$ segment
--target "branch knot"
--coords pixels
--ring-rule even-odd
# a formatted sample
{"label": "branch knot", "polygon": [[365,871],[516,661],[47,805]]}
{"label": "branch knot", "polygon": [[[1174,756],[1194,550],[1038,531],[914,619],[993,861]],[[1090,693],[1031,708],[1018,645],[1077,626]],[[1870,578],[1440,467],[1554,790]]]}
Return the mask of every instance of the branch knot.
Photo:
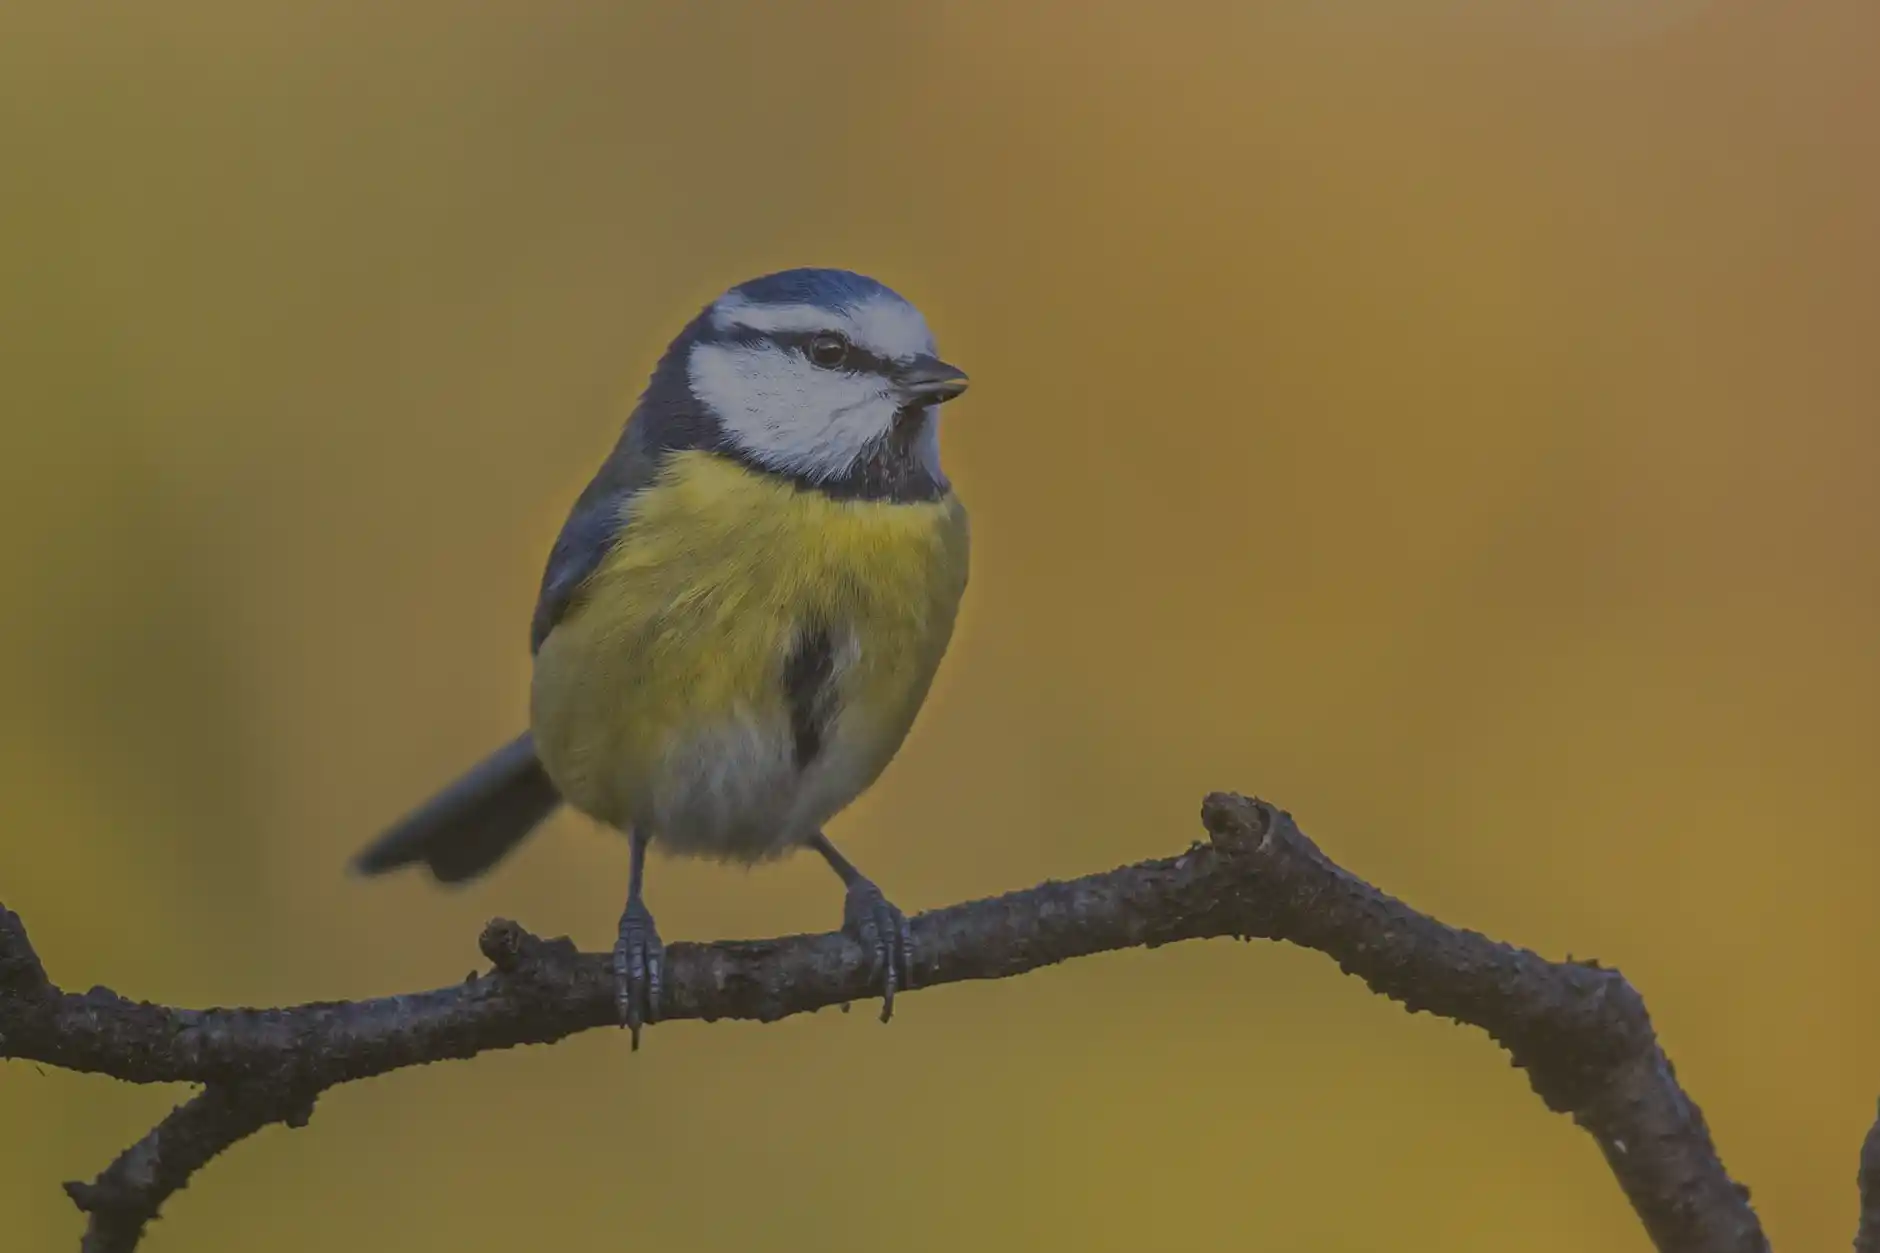
{"label": "branch knot", "polygon": [[484,928],[479,937],[479,949],[497,972],[508,975],[524,976],[569,970],[579,962],[579,950],[568,937],[545,939],[534,935],[512,920],[494,917]]}
{"label": "branch knot", "polygon": [[1214,792],[1204,799],[1201,811],[1202,821],[1214,846],[1228,852],[1265,850],[1281,822],[1290,817],[1266,802],[1235,793]]}

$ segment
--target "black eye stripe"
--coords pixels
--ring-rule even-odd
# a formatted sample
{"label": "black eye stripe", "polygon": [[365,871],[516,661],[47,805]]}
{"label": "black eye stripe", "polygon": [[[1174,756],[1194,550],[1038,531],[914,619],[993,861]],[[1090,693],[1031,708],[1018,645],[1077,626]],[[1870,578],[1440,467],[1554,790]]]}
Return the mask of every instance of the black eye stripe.
{"label": "black eye stripe", "polygon": [[[830,331],[788,331],[768,332],[753,329],[739,324],[710,337],[714,342],[748,348],[757,348],[774,345],[796,353],[808,360],[812,341],[817,337]],[[842,372],[891,376],[898,366],[896,361],[861,346],[850,339],[847,357],[839,368]]]}
{"label": "black eye stripe", "polygon": [[[845,372],[889,375],[895,367],[894,362],[865,348],[844,336],[849,346],[845,360],[839,368]],[[813,342],[821,335],[840,332],[820,331],[790,332],[757,337],[756,342],[773,342],[797,352],[809,358]]]}

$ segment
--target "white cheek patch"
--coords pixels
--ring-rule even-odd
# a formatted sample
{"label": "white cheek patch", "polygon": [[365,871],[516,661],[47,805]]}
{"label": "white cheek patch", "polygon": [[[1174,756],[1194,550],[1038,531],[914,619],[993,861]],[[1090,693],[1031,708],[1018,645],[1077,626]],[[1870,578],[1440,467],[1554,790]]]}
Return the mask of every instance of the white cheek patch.
{"label": "white cheek patch", "polygon": [[798,354],[776,345],[696,344],[688,358],[689,379],[694,395],[710,409],[730,438],[758,461],[777,470],[822,479],[837,477],[850,469],[869,444],[887,431],[895,416],[896,402],[879,378],[820,369]]}
{"label": "white cheek patch", "polygon": [[720,332],[740,328],[764,333],[811,333],[827,330],[843,332],[858,346],[894,361],[935,352],[935,341],[922,315],[907,302],[890,294],[875,295],[840,312],[809,304],[754,304],[738,296],[726,297],[713,307],[712,322]]}

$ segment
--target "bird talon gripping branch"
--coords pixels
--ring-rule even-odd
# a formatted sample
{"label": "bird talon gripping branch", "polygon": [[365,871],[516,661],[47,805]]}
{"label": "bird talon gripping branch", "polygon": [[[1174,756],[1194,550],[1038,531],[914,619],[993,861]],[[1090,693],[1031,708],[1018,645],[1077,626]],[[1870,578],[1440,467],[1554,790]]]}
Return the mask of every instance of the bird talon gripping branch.
{"label": "bird talon gripping branch", "polygon": [[872,957],[874,975],[883,995],[881,1022],[891,1020],[896,992],[910,988],[909,969],[912,955],[911,932],[906,918],[870,880],[862,879],[850,886],[846,894],[844,930]]}

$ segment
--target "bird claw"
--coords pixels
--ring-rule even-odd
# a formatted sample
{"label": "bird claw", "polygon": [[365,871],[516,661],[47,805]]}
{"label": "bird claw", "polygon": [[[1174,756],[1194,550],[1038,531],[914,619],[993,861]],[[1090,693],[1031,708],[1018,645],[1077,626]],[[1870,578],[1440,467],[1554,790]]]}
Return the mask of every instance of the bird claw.
{"label": "bird claw", "polygon": [[910,925],[905,915],[869,880],[859,877],[848,887],[845,898],[843,929],[872,956],[876,975],[883,989],[882,1023],[891,1020],[896,990],[911,988],[914,951]]}
{"label": "bird claw", "polygon": [[613,963],[616,985],[616,1002],[621,1024],[631,1031],[631,1050],[638,1051],[642,1025],[656,1021],[663,979],[664,946],[656,930],[652,916],[643,903],[636,899],[629,902],[620,922],[617,942],[613,952]]}

